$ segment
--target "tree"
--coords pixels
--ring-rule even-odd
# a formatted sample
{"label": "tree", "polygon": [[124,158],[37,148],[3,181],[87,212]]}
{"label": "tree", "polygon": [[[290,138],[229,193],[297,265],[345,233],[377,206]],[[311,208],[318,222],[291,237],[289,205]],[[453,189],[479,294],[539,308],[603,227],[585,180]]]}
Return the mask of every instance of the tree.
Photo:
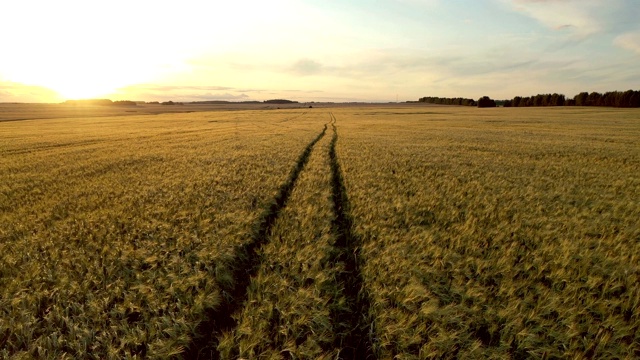
{"label": "tree", "polygon": [[417,101],[421,102],[444,105],[454,105],[473,106],[477,105],[473,99],[459,98],[461,97],[455,98],[451,98],[429,97],[422,97]]}
{"label": "tree", "polygon": [[575,104],[577,106],[587,106],[587,99],[589,95],[587,92],[582,92],[574,96]]}
{"label": "tree", "polygon": [[543,96],[539,94],[533,97],[533,106],[543,106]]}
{"label": "tree", "polygon": [[634,90],[627,90],[620,96],[620,100],[617,106],[622,107],[635,107],[632,104],[631,100],[634,94]]}
{"label": "tree", "polygon": [[588,95],[586,103],[587,106],[603,106],[602,98],[603,98],[602,94],[601,94],[597,92],[593,92]]}
{"label": "tree", "polygon": [[555,93],[551,95],[550,94],[549,106],[563,106],[565,102],[565,96],[561,94]]}
{"label": "tree", "polygon": [[634,91],[632,96],[630,98],[629,103],[629,107],[640,107],[640,91]]}
{"label": "tree", "polygon": [[482,96],[478,101],[478,106],[479,108],[496,107],[496,102],[487,96]]}

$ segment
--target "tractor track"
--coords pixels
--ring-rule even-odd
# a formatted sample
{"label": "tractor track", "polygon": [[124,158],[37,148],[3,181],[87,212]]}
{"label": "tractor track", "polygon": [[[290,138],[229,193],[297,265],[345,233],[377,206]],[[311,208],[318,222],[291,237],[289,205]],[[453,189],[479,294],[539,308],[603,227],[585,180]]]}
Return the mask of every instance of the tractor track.
{"label": "tractor track", "polygon": [[370,318],[370,298],[366,290],[360,269],[362,264],[360,255],[361,239],[354,233],[349,201],[340,164],[336,150],[338,135],[335,116],[330,112],[330,121],[316,138],[308,144],[299,157],[286,182],[282,184],[277,194],[256,223],[250,240],[236,249],[234,253],[232,274],[235,281],[231,288],[223,289],[224,299],[218,308],[207,310],[205,319],[197,326],[196,335],[187,350],[181,357],[187,359],[221,359],[218,347],[218,338],[224,333],[231,331],[238,326],[233,314],[238,314],[244,307],[249,295],[251,281],[257,274],[264,261],[261,257],[260,248],[270,242],[271,232],[282,210],[286,205],[300,175],[304,169],[315,146],[325,135],[330,125],[333,133],[329,146],[328,154],[323,152],[329,161],[332,215],[331,230],[335,238],[332,250],[325,254],[329,263],[341,266],[343,270],[338,273],[335,280],[342,293],[340,297],[334,297],[329,306],[330,315],[336,332],[335,340],[326,350],[339,349],[339,359],[376,359],[374,348],[375,333],[373,323]]}
{"label": "tractor track", "polygon": [[317,137],[309,143],[300,155],[286,182],[282,184],[275,197],[254,226],[250,241],[238,247],[235,251],[232,273],[235,281],[231,288],[222,290],[225,295],[217,308],[207,310],[203,320],[197,327],[192,341],[181,357],[187,359],[219,359],[220,355],[217,349],[219,335],[234,328],[237,324],[232,315],[243,307],[248,295],[248,287],[252,278],[257,272],[262,262],[257,250],[268,241],[269,234],[281,210],[286,204],[300,174],[304,168],[316,143],[324,137],[327,129],[326,125]]}
{"label": "tractor track", "polygon": [[331,171],[332,199],[335,217],[333,222],[334,232],[336,239],[334,245],[335,250],[333,263],[343,262],[345,269],[337,280],[343,289],[347,302],[347,308],[337,307],[332,313],[332,317],[337,325],[341,336],[337,337],[335,346],[342,349],[340,353],[340,359],[377,359],[373,349],[375,331],[369,314],[370,298],[364,287],[364,283],[360,269],[362,259],[360,255],[361,240],[353,231],[353,221],[350,211],[350,205],[339,160],[336,151],[336,146],[338,139],[335,117],[331,112],[333,136],[330,144],[329,153]]}

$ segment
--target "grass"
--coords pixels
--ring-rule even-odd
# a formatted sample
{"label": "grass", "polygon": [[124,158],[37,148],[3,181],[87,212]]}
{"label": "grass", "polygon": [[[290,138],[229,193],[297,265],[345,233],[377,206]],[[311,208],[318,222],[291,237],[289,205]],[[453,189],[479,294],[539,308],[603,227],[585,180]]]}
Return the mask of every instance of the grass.
{"label": "grass", "polygon": [[88,117],[0,122],[0,358],[363,358],[637,358],[640,354],[640,230],[637,220],[640,216],[640,116],[637,110],[596,108],[520,109],[473,109],[460,107],[398,105],[387,107],[316,109],[216,112],[116,117]]}

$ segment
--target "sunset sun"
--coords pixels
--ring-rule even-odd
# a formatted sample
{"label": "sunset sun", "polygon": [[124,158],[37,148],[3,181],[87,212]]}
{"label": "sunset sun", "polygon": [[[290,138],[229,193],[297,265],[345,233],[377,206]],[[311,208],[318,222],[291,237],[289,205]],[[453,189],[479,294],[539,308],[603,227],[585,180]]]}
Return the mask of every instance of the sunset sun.
{"label": "sunset sun", "polygon": [[120,88],[138,82],[153,80],[154,75],[149,67],[146,67],[135,60],[131,60],[116,53],[110,53],[103,51],[96,51],[87,55],[87,45],[67,48],[65,57],[53,57],[43,66],[34,66],[28,62],[22,66],[16,66],[13,73],[17,79],[25,83],[45,87],[54,91],[65,99],[77,99],[105,97],[116,92]]}
{"label": "sunset sun", "polygon": [[68,99],[84,99],[105,97],[114,92],[121,84],[117,84],[117,82],[102,76],[96,76],[93,74],[89,76],[79,74],[67,76],[63,79],[53,79],[49,82],[43,84],[44,86],[53,90],[63,98]]}

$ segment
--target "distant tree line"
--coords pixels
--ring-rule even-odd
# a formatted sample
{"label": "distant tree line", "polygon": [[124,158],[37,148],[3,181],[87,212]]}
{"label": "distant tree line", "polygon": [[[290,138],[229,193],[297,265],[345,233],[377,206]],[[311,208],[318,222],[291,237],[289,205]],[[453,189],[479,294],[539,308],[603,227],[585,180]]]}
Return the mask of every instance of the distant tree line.
{"label": "distant tree line", "polygon": [[102,106],[109,105],[113,105],[113,102],[109,99],[82,99],[80,100],[68,100],[64,102],[65,103],[63,104],[76,106],[81,105],[98,105]]}
{"label": "distant tree line", "polygon": [[588,93],[583,91],[572,98],[566,98],[561,94],[540,94],[528,97],[523,97],[517,96],[510,100],[504,101],[504,107],[526,107],[549,106],[595,106],[616,107],[633,108],[640,107],[640,91],[627,90],[626,92],[616,91],[602,93],[594,92]]}
{"label": "distant tree line", "polygon": [[113,105],[124,106],[137,106],[137,102],[128,100],[118,100],[120,101],[115,101],[114,100]]}
{"label": "distant tree line", "polygon": [[273,104],[289,104],[298,103],[298,101],[295,101],[283,99],[273,99],[271,100],[265,100],[264,103]]}
{"label": "distant tree line", "polygon": [[616,91],[602,94],[595,92],[589,93],[583,92],[575,96],[573,100],[575,106],[599,106],[622,107],[640,107],[640,91],[628,90],[624,92]]}
{"label": "distant tree line", "polygon": [[137,102],[128,100],[123,100],[113,101],[109,99],[82,99],[78,100],[67,100],[63,104],[76,106],[81,105],[89,105],[110,106],[112,105],[117,106],[137,106]]}
{"label": "distant tree line", "polygon": [[567,101],[564,95],[555,93],[553,94],[540,94],[533,96],[527,97],[523,97],[517,96],[510,100],[505,100],[503,106],[506,107],[516,107],[549,106],[565,106]]}
{"label": "distant tree line", "polygon": [[431,97],[424,97],[419,99],[419,102],[432,103],[430,104],[453,105],[469,106],[488,107],[497,107],[496,101],[492,99],[487,96],[483,96],[477,101],[472,99],[464,98],[453,98]]}
{"label": "distant tree line", "polygon": [[475,106],[478,105],[474,99],[460,98],[453,98],[431,97],[423,97],[419,99],[419,102],[429,103],[433,104],[450,105]]}
{"label": "distant tree line", "polygon": [[258,104],[262,102],[258,101],[237,101],[217,100],[207,100],[203,101],[194,101],[187,103],[190,104],[202,104],[211,105],[230,104]]}

